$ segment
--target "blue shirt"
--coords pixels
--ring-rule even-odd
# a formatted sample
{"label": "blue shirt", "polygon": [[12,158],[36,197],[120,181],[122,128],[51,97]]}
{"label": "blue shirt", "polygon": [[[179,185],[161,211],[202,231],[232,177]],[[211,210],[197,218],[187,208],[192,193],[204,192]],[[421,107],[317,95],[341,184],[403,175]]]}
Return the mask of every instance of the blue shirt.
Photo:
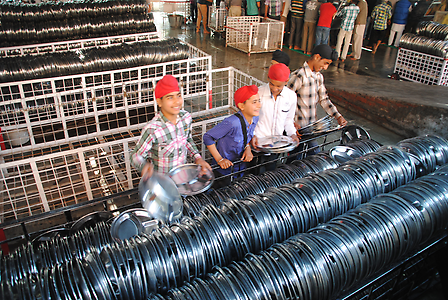
{"label": "blue shirt", "polygon": [[[225,119],[203,135],[203,140],[205,145],[208,146],[214,144],[217,140],[216,146],[218,151],[222,157],[233,162],[239,161],[241,159],[241,155],[245,147],[243,133],[240,120],[237,116],[233,115]],[[259,118],[259,116],[253,117],[252,124],[249,124],[242,114],[241,111],[237,112],[243,116],[247,130],[247,143],[249,143],[253,136],[255,128]],[[233,171],[239,171],[245,169],[245,163],[238,163],[233,166]],[[225,169],[217,169],[221,174],[226,175],[231,173],[232,167]],[[216,164],[217,163],[213,157],[212,164]]]}

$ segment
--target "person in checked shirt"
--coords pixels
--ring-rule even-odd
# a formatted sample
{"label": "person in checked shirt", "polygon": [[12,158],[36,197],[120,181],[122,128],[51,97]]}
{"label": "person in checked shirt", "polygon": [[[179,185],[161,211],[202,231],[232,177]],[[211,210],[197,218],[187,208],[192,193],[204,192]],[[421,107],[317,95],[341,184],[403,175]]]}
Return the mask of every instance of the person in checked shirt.
{"label": "person in checked shirt", "polygon": [[392,16],[392,8],[389,1],[386,0],[376,6],[373,11],[371,17],[373,21],[373,28],[374,30],[372,34],[371,40],[371,44],[373,44],[372,54],[375,54],[382,40],[384,40],[386,34],[386,30]]}
{"label": "person in checked shirt", "polygon": [[[296,127],[300,128],[316,121],[317,117],[316,112],[318,102],[326,112],[329,115],[336,119],[339,125],[346,126],[347,122],[330,100],[324,85],[324,77],[319,71],[326,70],[333,60],[337,60],[337,53],[328,45],[322,44],[315,47],[309,60],[304,63],[302,67],[291,73],[287,86],[297,94]],[[317,142],[313,140],[308,143],[308,150],[317,146]],[[303,142],[297,149],[298,152],[303,150]],[[311,151],[307,154],[313,154],[319,151],[316,148],[316,151]]]}
{"label": "person in checked shirt", "polygon": [[154,171],[164,174],[168,173],[172,168],[186,163],[188,153],[195,161],[195,163],[201,166],[204,173],[207,169],[211,170],[210,165],[202,159],[192,138],[192,117],[187,111],[182,110],[183,102],[183,98],[180,91],[177,79],[170,75],[165,75],[156,85],[154,92],[158,106],[160,110],[148,124],[143,128],[141,136],[135,148],[132,152],[130,157],[132,165],[140,171],[143,178],[147,178],[151,177]]}
{"label": "person in checked shirt", "polygon": [[[357,5],[359,1],[357,0],[352,0],[350,4],[339,11],[336,15],[338,17],[342,17],[342,21],[340,26],[340,30],[338,35],[336,47],[335,49],[338,54],[341,61],[345,61],[351,40],[352,35],[355,21],[359,13],[360,9]],[[341,54],[342,43],[344,47]]]}

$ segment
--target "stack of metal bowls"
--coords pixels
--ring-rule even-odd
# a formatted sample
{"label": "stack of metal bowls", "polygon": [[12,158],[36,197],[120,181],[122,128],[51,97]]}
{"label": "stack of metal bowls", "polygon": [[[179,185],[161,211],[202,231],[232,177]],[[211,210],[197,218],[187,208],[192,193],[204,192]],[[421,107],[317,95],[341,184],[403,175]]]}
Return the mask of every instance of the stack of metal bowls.
{"label": "stack of metal bowls", "polygon": [[421,36],[410,33],[406,33],[400,38],[400,42],[399,46],[403,48],[420,52],[444,58],[444,59],[448,58],[448,41],[444,40],[441,40],[424,36]]}
{"label": "stack of metal bowls", "polygon": [[4,1],[0,3],[0,17],[2,24],[0,34],[0,46],[4,47],[69,40],[75,40],[106,36],[112,36],[144,32],[155,32],[156,30],[152,14],[147,14],[146,2],[139,0],[111,0],[101,1],[80,0],[74,1],[43,2],[38,4],[26,4],[20,1],[16,2]]}
{"label": "stack of metal bowls", "polygon": [[67,51],[43,54],[39,55],[30,55],[11,57],[4,57],[0,58],[0,63],[3,67],[0,71],[0,83],[72,75],[84,73],[99,72],[142,66],[186,59],[190,56],[190,51],[189,46],[183,43],[178,38],[169,38],[161,40],[136,42],[131,44],[123,44],[97,48],[90,48],[73,51]]}

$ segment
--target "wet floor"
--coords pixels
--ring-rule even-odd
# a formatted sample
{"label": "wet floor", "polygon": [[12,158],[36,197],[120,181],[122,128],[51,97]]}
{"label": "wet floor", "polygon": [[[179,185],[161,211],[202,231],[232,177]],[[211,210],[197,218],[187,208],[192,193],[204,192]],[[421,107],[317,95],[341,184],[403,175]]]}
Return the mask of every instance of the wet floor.
{"label": "wet floor", "polygon": [[[267,81],[268,67],[270,64],[272,53],[256,53],[248,54],[232,47],[226,47],[226,40],[223,32],[213,32],[205,35],[202,31],[196,34],[195,24],[189,23],[185,24],[180,28],[171,28],[168,19],[163,13],[154,13],[155,23],[161,37],[176,37],[211,55],[213,68],[220,68],[232,66],[262,81]],[[398,50],[395,48],[381,45],[374,56],[369,49],[363,51],[361,59],[357,61],[353,61],[349,59],[344,62],[338,61],[332,64],[327,70],[323,72],[324,76],[334,77],[346,72],[358,74],[360,76],[368,76],[384,78],[388,78],[393,72],[396,57]],[[339,107],[339,110],[350,124],[355,124],[362,127],[368,131],[372,139],[373,139],[384,145],[393,145],[404,138],[355,114]],[[283,47],[283,51],[289,54],[291,60],[290,69],[294,70],[302,66],[309,56],[300,51],[293,50]],[[321,108],[317,113],[323,116],[324,112]]]}

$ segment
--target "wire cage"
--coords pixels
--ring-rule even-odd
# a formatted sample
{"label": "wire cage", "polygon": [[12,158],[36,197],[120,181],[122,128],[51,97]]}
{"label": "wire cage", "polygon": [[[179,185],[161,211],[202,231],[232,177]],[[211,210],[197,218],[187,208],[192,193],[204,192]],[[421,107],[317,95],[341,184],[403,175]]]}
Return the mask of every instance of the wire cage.
{"label": "wire cage", "polygon": [[430,85],[435,85],[448,86],[448,67],[447,65],[448,59],[419,52],[403,48],[400,48],[398,52],[395,64],[394,73],[399,74],[400,78],[410,80],[410,81],[422,83]]}
{"label": "wire cage", "polygon": [[176,1],[167,0],[159,2],[163,5],[162,11],[167,14],[171,27],[178,28],[182,26],[190,16],[190,1]]}
{"label": "wire cage", "polygon": [[225,32],[225,28],[227,16],[227,9],[224,7],[210,6],[209,11],[209,21],[208,19],[209,28],[214,32]]}
{"label": "wire cage", "polygon": [[11,47],[6,47],[0,48],[0,57],[8,57],[28,55],[33,55],[65,51],[107,46],[144,41],[149,41],[158,39],[160,35],[156,32],[147,32],[143,33],[131,34],[126,35],[102,37],[86,39],[74,40],[61,41],[49,43],[35,44],[23,45]]}
{"label": "wire cage", "polygon": [[210,157],[202,143],[203,134],[234,111],[231,99],[235,90],[244,85],[261,84],[258,80],[233,68],[220,69],[211,71],[207,68],[191,72],[192,60],[175,62],[184,67],[184,71],[171,72],[168,63],[99,74],[85,74],[63,78],[54,78],[33,82],[24,82],[0,88],[10,94],[3,93],[0,107],[4,150],[0,151],[1,159],[0,168],[1,202],[0,219],[4,222],[23,218],[63,207],[88,201],[131,189],[138,185],[140,174],[130,165],[129,156],[136,143],[145,124],[152,119],[157,110],[153,92],[154,85],[164,74],[171,74],[179,79],[184,97],[184,108],[193,115],[193,138],[204,157]]}
{"label": "wire cage", "polygon": [[284,22],[271,19],[265,19],[259,16],[245,16],[241,17],[227,17],[226,34],[226,45],[240,50],[249,54],[253,53],[272,52],[283,47]]}

